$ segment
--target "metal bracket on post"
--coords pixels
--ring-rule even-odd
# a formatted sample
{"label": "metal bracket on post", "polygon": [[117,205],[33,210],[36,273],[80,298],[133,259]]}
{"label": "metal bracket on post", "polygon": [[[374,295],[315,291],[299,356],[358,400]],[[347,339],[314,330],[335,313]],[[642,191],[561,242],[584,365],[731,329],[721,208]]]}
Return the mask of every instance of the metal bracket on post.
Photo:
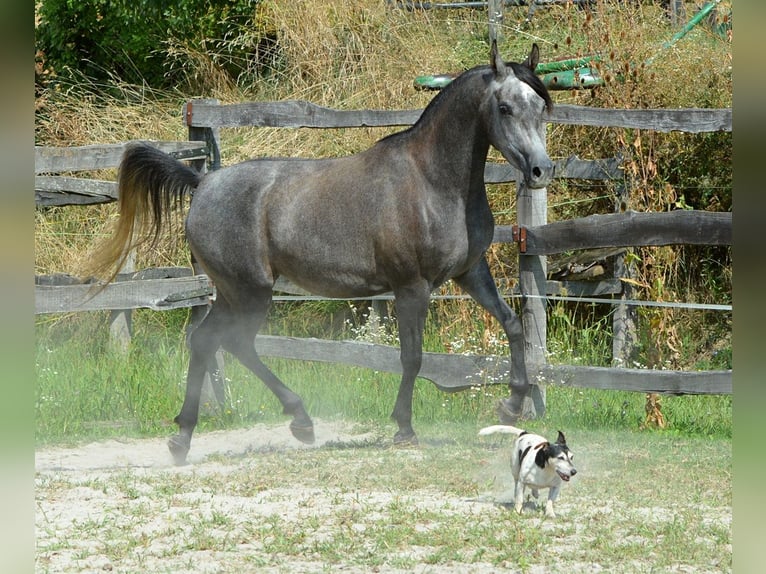
{"label": "metal bracket on post", "polygon": [[519,252],[523,254],[526,253],[527,247],[527,229],[518,225],[512,225],[512,237],[513,241],[519,245]]}
{"label": "metal bracket on post", "polygon": [[193,113],[193,101],[187,101],[185,105],[185,110],[184,117],[187,127],[191,127],[192,123]]}

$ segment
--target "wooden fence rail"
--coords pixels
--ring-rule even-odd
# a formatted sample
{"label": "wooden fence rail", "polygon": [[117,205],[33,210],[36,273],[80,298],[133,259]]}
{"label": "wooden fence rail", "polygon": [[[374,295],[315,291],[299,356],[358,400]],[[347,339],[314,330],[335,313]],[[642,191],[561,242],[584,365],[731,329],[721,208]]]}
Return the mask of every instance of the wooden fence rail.
{"label": "wooden fence rail", "polygon": [[[203,128],[249,127],[318,128],[369,127],[407,126],[413,124],[420,116],[422,109],[406,110],[340,110],[323,107],[307,101],[293,100],[274,102],[252,102],[222,105],[212,100],[192,100],[185,105],[185,118],[188,126]],[[723,131],[732,131],[732,109],[609,109],[563,104],[557,104],[548,118],[550,123],[571,124],[600,127],[638,128],[664,132],[677,131],[692,133]]]}
{"label": "wooden fence rail", "polygon": [[[532,378],[539,383],[552,383],[587,388],[680,394],[728,394],[732,392],[731,371],[685,372],[681,371],[614,368],[561,365],[544,365]],[[277,356],[283,358],[340,363],[393,373],[401,374],[399,349],[385,345],[351,341],[332,341],[310,338],[264,336],[258,336],[259,353],[265,356]],[[434,353],[424,353],[420,376],[431,381],[441,390],[452,393],[479,385],[506,383],[510,377],[511,362],[506,357]]]}
{"label": "wooden fence rail", "polygon": [[[521,261],[541,260],[545,270],[545,255],[583,249],[648,245],[695,244],[730,245],[732,232],[732,214],[681,210],[665,213],[617,213],[539,225],[496,226],[494,242],[518,242]],[[423,110],[334,110],[303,101],[257,102],[223,105],[211,100],[194,100],[184,105],[183,116],[190,132],[190,142],[155,142],[158,147],[180,158],[198,162],[206,159],[211,169],[220,167],[220,129],[230,127],[331,128],[412,125]],[[147,308],[161,310],[206,304],[215,291],[205,275],[193,275],[191,269],[165,269],[125,275],[93,297],[88,286],[57,276],[36,278],[36,313],[76,312],[85,310]],[[36,149],[36,199],[39,206],[95,203],[116,200],[115,184],[71,177],[67,172],[116,168],[123,145]],[[686,372],[568,366],[537,364],[531,374],[537,381],[596,388],[685,394],[732,393],[731,371]],[[731,110],[607,110],[561,104],[556,106],[548,121],[554,123],[695,133],[732,130]],[[401,372],[397,348],[355,342],[261,336],[258,350],[265,356],[348,363],[391,372]],[[421,374],[445,391],[455,391],[477,384],[506,381],[508,364],[506,358],[426,353]],[[557,177],[593,180],[622,180],[621,159],[585,160],[573,156],[557,162]],[[584,284],[549,281],[538,275],[534,278],[540,293],[618,294],[621,290],[621,279]],[[507,164],[488,163],[484,171],[487,184],[518,181],[515,170]],[[274,290],[289,293],[303,293],[296,287],[281,281]]]}
{"label": "wooden fence rail", "polygon": [[[126,144],[122,143],[73,147],[55,147],[35,146],[35,197],[37,206],[85,205],[115,201],[117,197],[116,182],[106,181],[57,174],[72,172],[96,171],[116,168],[119,164]],[[178,159],[187,160],[206,160],[209,150],[205,141],[194,141],[184,142],[170,141],[168,142],[147,142]]]}
{"label": "wooden fence rail", "polygon": [[[642,213],[632,212],[590,216],[526,229],[525,240],[520,242],[520,249],[531,255],[546,255],[568,251],[598,247],[648,246],[690,244],[731,245],[732,232],[732,213],[679,210],[665,213]],[[204,275],[194,276],[189,268],[162,268],[154,271],[145,270],[132,274],[126,274],[97,294],[90,293],[92,285],[74,283],[70,276],[38,278],[36,286],[36,314],[100,310],[145,308],[163,310],[205,304],[214,291]],[[547,295],[565,292],[571,295],[591,296],[600,294],[619,293],[621,287],[618,280],[614,289],[606,289],[593,281],[567,282],[548,281]],[[516,226],[501,225],[495,227],[494,243],[519,242]],[[278,292],[303,295],[305,291],[281,279],[275,287]]]}

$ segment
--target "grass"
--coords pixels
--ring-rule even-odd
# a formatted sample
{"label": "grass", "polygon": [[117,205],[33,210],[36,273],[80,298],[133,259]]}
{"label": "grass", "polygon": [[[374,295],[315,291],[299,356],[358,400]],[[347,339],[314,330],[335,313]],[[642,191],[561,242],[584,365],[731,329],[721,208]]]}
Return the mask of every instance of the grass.
{"label": "grass", "polygon": [[[183,400],[188,354],[184,344],[179,312],[168,330],[155,323],[157,313],[142,311],[135,316],[136,333],[127,354],[110,346],[101,314],[59,320],[59,324],[38,323],[36,354],[36,439],[39,445],[68,443],[127,436],[165,436],[174,432],[173,420]],[[357,367],[269,358],[266,363],[301,397],[313,417],[388,423],[399,382],[399,376]],[[548,385],[546,422],[559,428],[639,430],[644,422],[645,395],[638,393],[584,389]],[[200,431],[251,426],[255,423],[284,421],[279,403],[260,381],[229,356],[224,369],[229,391],[228,404],[222,409],[211,403],[204,404]],[[497,399],[508,394],[504,383],[446,394],[424,379],[417,379],[413,409],[415,426],[470,421],[476,426],[493,423]],[[660,399],[668,428],[658,432],[680,436],[705,436],[732,437],[731,396],[671,396]],[[503,337],[486,337],[484,332],[462,333],[459,344],[444,345],[440,325],[430,325],[426,349],[444,352],[446,345],[460,352],[508,353]],[[585,347],[577,347],[568,354],[558,353],[552,359],[561,362],[592,364],[606,339],[594,329],[580,338]],[[563,349],[572,336],[567,330],[565,341],[551,339],[551,348]],[[370,337],[359,327],[346,332],[346,338]],[[382,341],[396,345],[395,338]]]}

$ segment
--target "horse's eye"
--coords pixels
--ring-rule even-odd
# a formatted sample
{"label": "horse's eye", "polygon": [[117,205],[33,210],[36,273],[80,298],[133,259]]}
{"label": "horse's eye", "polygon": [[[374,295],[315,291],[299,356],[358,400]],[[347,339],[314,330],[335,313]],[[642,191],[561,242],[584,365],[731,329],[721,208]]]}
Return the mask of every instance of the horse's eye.
{"label": "horse's eye", "polygon": [[500,104],[499,104],[498,108],[501,114],[506,115],[512,115],[512,110],[511,108],[508,104],[502,103]]}

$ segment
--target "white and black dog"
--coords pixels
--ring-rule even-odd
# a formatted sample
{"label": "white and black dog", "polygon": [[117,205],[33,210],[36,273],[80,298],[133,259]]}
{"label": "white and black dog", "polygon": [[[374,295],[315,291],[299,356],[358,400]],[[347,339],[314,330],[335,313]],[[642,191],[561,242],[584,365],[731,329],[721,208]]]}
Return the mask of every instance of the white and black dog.
{"label": "white and black dog", "polygon": [[556,442],[552,443],[543,437],[509,425],[494,425],[480,429],[479,436],[500,433],[517,435],[511,456],[511,469],[515,482],[514,500],[516,512],[521,513],[524,500],[524,491],[527,486],[531,488],[532,494],[537,499],[538,489],[549,488],[549,493],[544,513],[548,517],[554,517],[553,504],[559,493],[562,482],[568,482],[577,472],[573,464],[573,454],[568,448],[564,434],[559,430]]}

